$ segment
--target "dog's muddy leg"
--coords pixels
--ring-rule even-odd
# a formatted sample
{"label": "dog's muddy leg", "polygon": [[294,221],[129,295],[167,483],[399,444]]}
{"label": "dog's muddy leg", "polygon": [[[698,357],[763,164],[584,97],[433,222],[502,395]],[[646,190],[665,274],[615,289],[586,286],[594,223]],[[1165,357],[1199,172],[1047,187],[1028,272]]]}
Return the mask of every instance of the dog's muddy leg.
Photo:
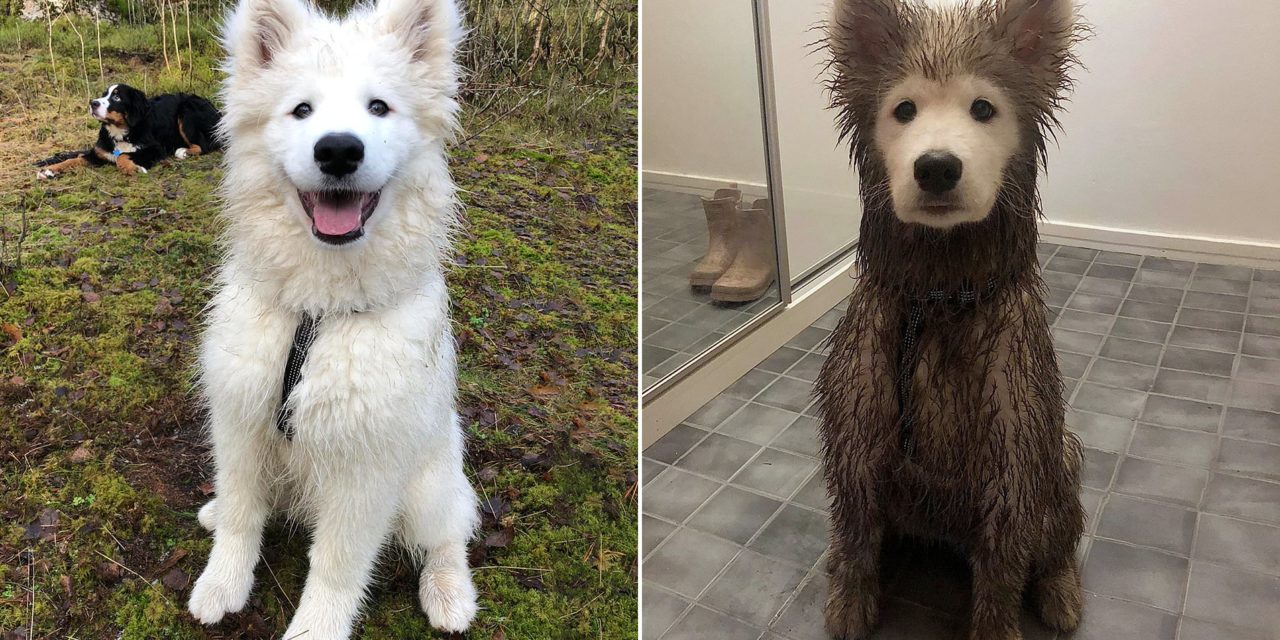
{"label": "dog's muddy leg", "polygon": [[387,497],[398,495],[403,489],[394,473],[378,473],[379,462],[369,458],[357,459],[338,469],[328,470],[318,483],[313,541],[309,554],[309,570],[301,599],[284,637],[311,640],[335,640],[349,637],[362,600],[370,580],[379,551],[390,535],[397,505]]}
{"label": "dog's muddy leg", "polygon": [[884,535],[885,525],[878,505],[873,472],[870,465],[856,467],[856,477],[828,478],[829,493],[837,498],[833,501],[831,554],[829,564],[832,577],[825,609],[825,625],[828,635],[838,640],[862,640],[869,637],[878,620],[880,595],[880,553]]}
{"label": "dog's muddy leg", "polygon": [[1019,531],[1027,531],[1027,523],[1011,523],[1006,516],[988,519],[981,549],[972,554],[971,561],[973,580],[972,607],[969,640],[1021,640],[1019,617],[1024,589],[1030,572],[1031,556],[1029,545],[1032,541],[1010,539],[1017,536]]}
{"label": "dog's muddy leg", "polygon": [[[200,510],[201,523],[214,530],[214,544],[207,564],[193,588],[188,607],[194,617],[206,625],[218,622],[226,613],[238,611],[246,605],[253,583],[253,572],[258,560],[263,532],[270,510],[260,445],[255,439],[240,436],[223,438],[218,435],[233,430],[213,428],[216,458],[223,463],[218,466],[215,481],[217,498]],[[213,420],[221,419],[215,413]]]}
{"label": "dog's muddy leg", "polygon": [[1065,481],[1059,486],[1055,498],[1048,506],[1045,524],[1045,539],[1035,563],[1035,576],[1032,583],[1032,596],[1040,618],[1049,627],[1063,631],[1074,630],[1080,622],[1083,604],[1081,581],[1074,553],[1085,525],[1085,515],[1078,496],[1082,454],[1080,442],[1072,433],[1066,432],[1064,438]]}

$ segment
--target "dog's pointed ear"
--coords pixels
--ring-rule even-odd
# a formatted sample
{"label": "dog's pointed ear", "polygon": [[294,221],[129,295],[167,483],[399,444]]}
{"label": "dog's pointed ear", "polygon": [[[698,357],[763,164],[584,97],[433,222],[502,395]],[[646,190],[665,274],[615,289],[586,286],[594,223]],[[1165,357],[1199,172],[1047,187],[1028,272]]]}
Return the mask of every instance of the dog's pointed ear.
{"label": "dog's pointed ear", "polygon": [[230,57],[230,68],[238,70],[253,70],[265,68],[271,64],[273,57],[286,47],[295,33],[310,19],[311,9],[301,0],[240,0],[234,11],[225,22],[223,33],[223,43]]}
{"label": "dog's pointed ear", "polygon": [[900,35],[903,31],[903,17],[900,5],[896,0],[836,0],[827,29],[827,45],[838,63],[847,65],[880,64],[890,59],[898,48]]}
{"label": "dog's pointed ear", "polygon": [[462,20],[456,0],[379,0],[374,11],[379,24],[384,31],[398,37],[412,53],[413,61],[444,65],[452,59],[463,34]]}
{"label": "dog's pointed ear", "polygon": [[1072,0],[1006,0],[998,25],[999,34],[1010,43],[1014,56],[1030,65],[1038,65],[1061,56],[1076,36],[1077,18]]}

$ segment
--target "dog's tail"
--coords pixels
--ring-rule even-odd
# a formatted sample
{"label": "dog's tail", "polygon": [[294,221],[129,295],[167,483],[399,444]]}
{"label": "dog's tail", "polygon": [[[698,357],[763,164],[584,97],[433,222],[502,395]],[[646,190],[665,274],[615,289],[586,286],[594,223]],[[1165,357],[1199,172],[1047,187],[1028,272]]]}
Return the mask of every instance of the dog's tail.
{"label": "dog's tail", "polygon": [[218,130],[222,115],[210,101],[202,97],[191,94],[184,94],[185,99],[179,107],[178,116],[179,120],[187,126],[184,133],[190,144],[197,144],[206,152],[217,151],[222,149],[224,145],[218,134]]}
{"label": "dog's tail", "polygon": [[49,166],[74,158],[86,156],[92,153],[93,149],[86,149],[84,150],[60,152],[48,158],[34,162],[33,165],[39,167]]}
{"label": "dog's tail", "polygon": [[213,150],[222,150],[224,146],[220,133],[220,126],[222,115],[215,107],[211,113],[213,120],[213,124],[210,129],[209,138],[210,143]]}

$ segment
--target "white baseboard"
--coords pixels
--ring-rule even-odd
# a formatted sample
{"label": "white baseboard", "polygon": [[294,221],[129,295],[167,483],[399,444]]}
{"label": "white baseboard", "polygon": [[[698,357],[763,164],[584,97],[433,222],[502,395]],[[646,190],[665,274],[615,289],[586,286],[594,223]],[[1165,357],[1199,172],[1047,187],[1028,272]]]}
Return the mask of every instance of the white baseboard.
{"label": "white baseboard", "polygon": [[1040,222],[1041,239],[1048,242],[1063,243],[1092,248],[1166,257],[1184,260],[1234,264],[1262,268],[1280,268],[1280,245],[1265,243],[1185,235],[1180,235],[1061,222],[1050,221]]}
{"label": "white baseboard", "polygon": [[648,447],[720,393],[851,293],[854,282],[848,274],[852,262],[850,258],[830,268],[805,287],[793,292],[794,298],[789,306],[690,374],[652,398],[646,398],[642,408],[641,448]]}
{"label": "white baseboard", "polygon": [[676,192],[702,196],[706,196],[720,188],[724,188],[730,184],[736,184],[746,197],[761,198],[768,197],[768,189],[764,183],[732,178],[713,177],[674,173],[651,170],[643,170],[641,183],[643,187],[656,187]]}

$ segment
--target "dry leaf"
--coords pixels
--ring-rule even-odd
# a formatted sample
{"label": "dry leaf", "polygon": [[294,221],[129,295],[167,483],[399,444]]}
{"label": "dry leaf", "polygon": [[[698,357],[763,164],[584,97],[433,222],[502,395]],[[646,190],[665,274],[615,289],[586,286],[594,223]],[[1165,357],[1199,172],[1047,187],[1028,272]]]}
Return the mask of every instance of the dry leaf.
{"label": "dry leaf", "polygon": [[561,392],[557,387],[546,385],[536,385],[529,388],[528,392],[534,397],[541,400],[547,400],[556,397]]}
{"label": "dry leaf", "polygon": [[495,531],[487,535],[484,541],[486,547],[505,548],[513,541],[514,535],[514,528],[511,526],[507,526],[497,531]]}
{"label": "dry leaf", "polygon": [[0,329],[12,339],[14,343],[21,341],[23,334],[21,328],[14,324],[6,322],[0,324]]}

